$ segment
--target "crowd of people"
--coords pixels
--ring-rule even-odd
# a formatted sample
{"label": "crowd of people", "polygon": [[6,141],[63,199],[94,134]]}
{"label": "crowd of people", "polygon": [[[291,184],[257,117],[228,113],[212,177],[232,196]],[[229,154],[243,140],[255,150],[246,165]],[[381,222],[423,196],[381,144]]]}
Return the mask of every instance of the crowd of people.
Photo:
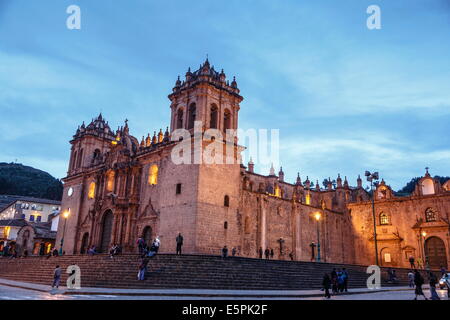
{"label": "crowd of people", "polygon": [[329,299],[331,296],[330,289],[332,290],[332,294],[334,295],[345,292],[348,292],[348,280],[349,276],[346,268],[338,269],[334,268],[330,274],[326,273],[324,275],[322,282],[323,289],[322,289],[325,293],[325,297]]}
{"label": "crowd of people", "polygon": [[[409,287],[414,288],[415,294],[414,300],[417,300],[418,297],[421,296],[426,300],[428,300],[423,291],[422,287],[425,283],[425,279],[417,269],[409,270],[408,275]],[[441,300],[436,290],[436,286],[439,284],[439,280],[436,275],[432,272],[428,270],[428,280],[430,291],[430,295],[429,299],[434,300]],[[441,277],[444,281],[443,282],[447,290],[447,295],[450,299],[450,280],[448,276],[447,270],[443,267],[441,267]]]}

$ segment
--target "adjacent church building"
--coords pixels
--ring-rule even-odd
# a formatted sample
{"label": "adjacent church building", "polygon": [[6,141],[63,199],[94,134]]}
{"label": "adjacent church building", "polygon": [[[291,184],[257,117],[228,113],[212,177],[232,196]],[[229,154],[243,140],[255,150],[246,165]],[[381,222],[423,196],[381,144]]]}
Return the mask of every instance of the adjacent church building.
{"label": "adjacent church building", "polygon": [[[183,253],[220,254],[222,247],[235,248],[240,256],[257,257],[268,248],[273,249],[275,259],[316,260],[327,262],[362,264],[374,264],[375,258],[372,206],[371,195],[362,187],[362,180],[359,176],[354,187],[338,174],[335,185],[330,181],[324,189],[307,178],[303,182],[299,175],[293,183],[285,182],[282,168],[277,174],[273,168],[268,176],[254,172],[254,165],[251,161],[245,166],[238,161],[243,148],[233,139],[224,141],[224,145],[232,146],[235,162],[227,164],[188,163],[176,164],[170,155],[184,140],[173,137],[176,129],[186,129],[193,136],[196,121],[202,122],[201,132],[214,129],[224,132],[229,129],[237,129],[240,104],[243,100],[235,78],[229,83],[223,70],[218,73],[207,59],[195,72],[188,71],[183,82],[179,77],[169,97],[171,113],[170,127],[138,140],[130,134],[127,122],[114,132],[101,114],[88,125],[81,124],[71,141],[71,155],[67,176],[64,180],[64,191],[61,210],[63,214],[58,226],[57,245],[61,243],[66,254],[83,254],[92,246],[104,253],[114,244],[120,244],[125,252],[137,252],[136,240],[141,236],[148,243],[158,235],[162,241],[160,252],[174,253],[176,245],[175,239],[179,232],[184,236]],[[397,198],[384,181],[377,185],[375,196],[378,253],[380,264],[388,266],[409,266],[409,257],[426,257],[431,267],[448,266],[450,241],[449,231],[450,195],[450,181],[442,185],[426,172],[410,196]],[[214,142],[215,137],[205,136],[201,143],[202,149]]]}

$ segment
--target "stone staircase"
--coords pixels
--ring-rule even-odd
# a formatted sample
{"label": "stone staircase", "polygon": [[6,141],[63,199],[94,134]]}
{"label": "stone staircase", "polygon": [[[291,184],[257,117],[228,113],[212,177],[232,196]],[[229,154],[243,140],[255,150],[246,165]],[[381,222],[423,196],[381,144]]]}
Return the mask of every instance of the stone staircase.
{"label": "stone staircase", "polygon": [[[365,266],[308,262],[269,260],[235,257],[223,258],[218,256],[198,255],[186,255],[160,254],[150,259],[147,277],[146,281],[138,281],[137,276],[140,259],[137,255],[126,254],[111,258],[107,255],[90,256],[86,255],[70,255],[50,258],[42,257],[32,257],[12,259],[0,258],[0,278],[42,284],[52,284],[53,270],[57,264],[61,266],[63,273],[61,285],[65,286],[67,275],[65,271],[69,265],[78,265],[81,269],[81,287],[98,287],[147,289],[162,288],[244,290],[301,290],[321,288],[322,278],[325,272],[330,273],[333,268],[347,268],[349,275],[349,288],[365,287],[368,276]],[[407,269],[396,269],[399,285],[407,285]],[[386,269],[382,269],[382,285],[389,286],[384,279],[387,275]]]}

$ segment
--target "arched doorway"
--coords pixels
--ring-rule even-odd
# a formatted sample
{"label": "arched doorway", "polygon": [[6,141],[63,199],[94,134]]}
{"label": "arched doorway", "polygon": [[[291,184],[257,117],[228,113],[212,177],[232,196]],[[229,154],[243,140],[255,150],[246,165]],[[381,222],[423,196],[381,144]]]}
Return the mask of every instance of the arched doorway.
{"label": "arched doorway", "polygon": [[113,225],[113,214],[111,210],[107,210],[109,211],[106,211],[103,218],[102,227],[101,239],[100,252],[108,252],[110,244],[111,236]]}
{"label": "arched doorway", "polygon": [[438,269],[442,266],[447,267],[447,261],[446,250],[444,242],[440,238],[436,237],[429,237],[425,242],[425,253],[428,258],[428,262],[431,269]]}
{"label": "arched doorway", "polygon": [[80,254],[85,254],[87,251],[88,242],[89,238],[89,233],[85,232],[87,233],[84,233],[81,244],[80,250]]}
{"label": "arched doorway", "polygon": [[152,228],[150,226],[146,226],[143,230],[142,237],[143,238],[145,243],[150,246],[152,241]]}

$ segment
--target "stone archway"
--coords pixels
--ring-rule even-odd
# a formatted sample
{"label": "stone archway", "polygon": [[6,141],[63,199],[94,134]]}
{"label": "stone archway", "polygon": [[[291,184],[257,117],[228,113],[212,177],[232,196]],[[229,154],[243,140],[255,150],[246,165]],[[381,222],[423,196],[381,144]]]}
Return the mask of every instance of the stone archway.
{"label": "stone archway", "polygon": [[431,269],[438,269],[442,266],[447,267],[447,258],[445,244],[443,240],[435,236],[433,236],[425,240],[425,254],[428,259],[428,262]]}
{"label": "stone archway", "polygon": [[108,252],[110,245],[111,238],[113,226],[113,214],[111,210],[107,210],[104,214],[102,221],[101,238],[99,251],[103,253]]}

